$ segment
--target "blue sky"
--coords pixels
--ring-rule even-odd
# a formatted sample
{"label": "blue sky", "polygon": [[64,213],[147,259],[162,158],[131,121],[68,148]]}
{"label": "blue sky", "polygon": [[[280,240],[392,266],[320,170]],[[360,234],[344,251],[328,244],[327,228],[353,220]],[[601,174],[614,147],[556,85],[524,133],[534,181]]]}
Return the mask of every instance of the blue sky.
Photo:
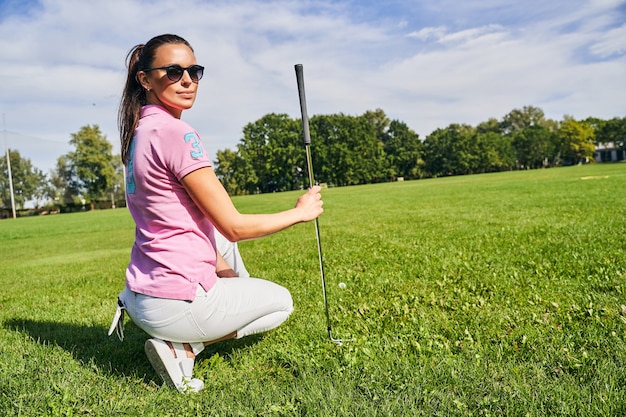
{"label": "blue sky", "polygon": [[182,116],[199,131],[209,152],[237,147],[244,125],[272,112],[299,117],[298,97],[293,65],[304,64],[309,115],[340,113],[355,115],[381,107],[390,118],[404,121],[423,138],[436,129],[455,123],[477,124],[491,117],[499,119],[513,109],[529,105],[541,107],[549,118],[560,120],[567,114],[579,119],[591,116],[607,118],[626,116],[626,0],[583,0],[549,1],[486,0],[290,1],[113,0],[109,1],[55,0],[0,0],[0,112],[4,115],[7,133],[2,140],[45,172],[53,168],[58,157],[70,151],[69,136],[88,124],[98,124],[118,152],[117,107],[125,74],[124,59],[130,48],[166,31],[183,36],[194,46],[198,61],[206,67],[195,106]]}

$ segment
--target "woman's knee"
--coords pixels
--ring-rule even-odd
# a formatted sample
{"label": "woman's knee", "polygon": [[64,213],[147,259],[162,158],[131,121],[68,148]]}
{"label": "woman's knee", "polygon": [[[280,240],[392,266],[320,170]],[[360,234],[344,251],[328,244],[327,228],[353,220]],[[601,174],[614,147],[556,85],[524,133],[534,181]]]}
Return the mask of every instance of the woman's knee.
{"label": "woman's knee", "polygon": [[282,310],[290,314],[292,313],[294,309],[293,301],[290,291],[283,287],[280,287],[283,291],[281,296]]}

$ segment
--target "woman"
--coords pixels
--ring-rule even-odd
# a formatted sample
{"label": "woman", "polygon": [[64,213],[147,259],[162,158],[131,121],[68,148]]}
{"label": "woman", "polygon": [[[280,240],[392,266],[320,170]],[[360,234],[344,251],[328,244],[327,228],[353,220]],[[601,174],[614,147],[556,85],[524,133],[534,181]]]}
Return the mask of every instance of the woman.
{"label": "woman", "polygon": [[204,68],[197,64],[193,49],[188,42],[179,36],[166,34],[134,47],[127,57],[128,73],[119,112],[122,158],[126,167],[127,204],[136,224],[135,240],[126,274],[126,286],[118,298],[133,321],[152,337],[145,344],[146,354],[154,368],[167,384],[182,391],[198,391],[203,388],[203,382],[192,377],[194,358],[206,345],[231,338],[240,338],[275,328],[287,319],[293,309],[290,293],[279,285],[260,279],[223,279],[236,275],[216,249],[216,231],[232,242],[265,236],[299,223],[313,220],[323,212],[319,186],[313,187],[300,197],[293,209],[273,214],[242,214],[238,212],[216,176],[197,132],[180,119],[183,111],[192,107]]}

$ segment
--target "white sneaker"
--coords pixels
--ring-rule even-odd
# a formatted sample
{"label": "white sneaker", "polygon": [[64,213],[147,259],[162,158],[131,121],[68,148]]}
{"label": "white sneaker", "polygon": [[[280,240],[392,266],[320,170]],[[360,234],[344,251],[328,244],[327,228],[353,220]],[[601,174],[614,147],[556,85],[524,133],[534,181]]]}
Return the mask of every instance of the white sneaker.
{"label": "white sneaker", "polygon": [[192,377],[194,363],[194,359],[188,358],[185,350],[182,344],[171,342],[177,356],[172,355],[171,349],[166,342],[160,339],[153,338],[147,340],[145,344],[145,352],[150,362],[155,370],[168,386],[175,388],[181,392],[187,393],[192,392],[197,392],[203,389],[204,385],[203,381]]}

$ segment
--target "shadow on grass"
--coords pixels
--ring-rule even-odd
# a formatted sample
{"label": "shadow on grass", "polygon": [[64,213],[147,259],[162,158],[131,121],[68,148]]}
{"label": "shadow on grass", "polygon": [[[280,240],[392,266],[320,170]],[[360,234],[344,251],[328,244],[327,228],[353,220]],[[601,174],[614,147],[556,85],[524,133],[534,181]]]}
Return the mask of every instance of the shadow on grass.
{"label": "shadow on grass", "polygon": [[[124,341],[120,341],[115,334],[107,336],[108,328],[69,323],[14,318],[6,320],[2,323],[3,327],[8,330],[28,335],[33,341],[44,346],[57,346],[69,352],[78,361],[85,365],[91,366],[95,365],[100,371],[113,375],[143,379],[145,383],[153,382],[160,386],[162,381],[152,368],[144,352],[144,344],[149,336],[130,321],[125,322]],[[255,335],[243,339],[220,342],[209,346],[199,355],[198,359],[203,360],[217,352],[228,361],[233,351],[258,343],[264,335]]]}

